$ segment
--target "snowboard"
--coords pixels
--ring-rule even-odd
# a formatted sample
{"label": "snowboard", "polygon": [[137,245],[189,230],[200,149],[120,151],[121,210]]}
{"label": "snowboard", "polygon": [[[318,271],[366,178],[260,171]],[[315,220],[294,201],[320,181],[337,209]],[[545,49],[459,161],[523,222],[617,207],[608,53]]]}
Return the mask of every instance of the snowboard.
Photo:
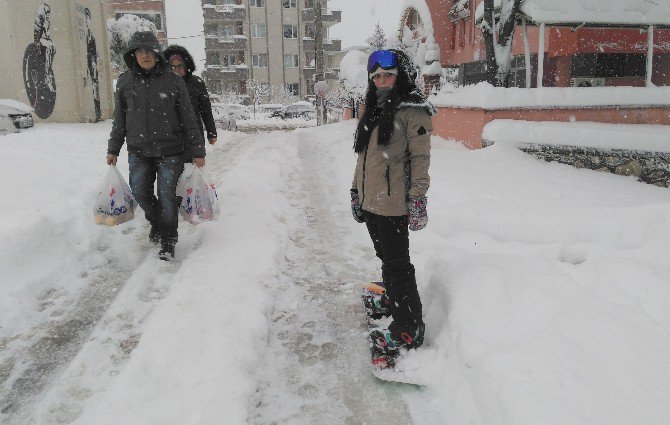
{"label": "snowboard", "polygon": [[388,354],[378,349],[374,344],[369,334],[380,328],[388,327],[392,319],[382,315],[374,314],[368,306],[372,297],[381,297],[385,292],[384,282],[371,282],[363,288],[362,298],[365,315],[368,328],[368,340],[370,348],[372,374],[380,380],[424,386],[424,384],[418,373],[416,366],[409,368],[402,363],[403,354],[407,351],[402,349],[392,354]]}

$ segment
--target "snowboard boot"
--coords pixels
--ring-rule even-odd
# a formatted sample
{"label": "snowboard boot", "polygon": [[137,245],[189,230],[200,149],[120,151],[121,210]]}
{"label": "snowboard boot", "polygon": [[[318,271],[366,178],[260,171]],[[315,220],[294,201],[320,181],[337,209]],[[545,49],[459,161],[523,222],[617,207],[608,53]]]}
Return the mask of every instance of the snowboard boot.
{"label": "snowboard boot", "polygon": [[396,322],[392,322],[387,329],[375,330],[370,334],[370,338],[376,349],[385,354],[395,354],[402,347],[409,349],[417,348],[423,344],[424,339],[425,325],[420,323],[412,327],[404,327],[396,324]]}
{"label": "snowboard boot", "polygon": [[364,307],[368,316],[374,320],[378,320],[384,317],[387,317],[391,314],[390,307],[391,302],[390,299],[386,293],[381,294],[371,293],[367,293],[363,298]]}
{"label": "snowboard boot", "polygon": [[149,234],[149,238],[150,242],[154,244],[158,244],[160,241],[160,230],[158,226],[153,224],[152,223]]}

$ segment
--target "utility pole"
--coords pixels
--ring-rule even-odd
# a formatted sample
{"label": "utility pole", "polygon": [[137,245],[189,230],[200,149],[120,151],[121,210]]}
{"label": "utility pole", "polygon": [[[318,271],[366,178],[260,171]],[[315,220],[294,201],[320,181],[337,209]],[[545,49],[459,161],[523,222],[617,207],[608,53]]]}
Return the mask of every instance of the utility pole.
{"label": "utility pole", "polygon": [[[315,16],[315,32],[314,36],[315,40],[314,44],[315,46],[315,69],[314,84],[324,80],[324,61],[323,38],[323,25],[321,4],[322,0],[314,0]],[[324,125],[323,114],[323,96],[317,96],[317,125]]]}

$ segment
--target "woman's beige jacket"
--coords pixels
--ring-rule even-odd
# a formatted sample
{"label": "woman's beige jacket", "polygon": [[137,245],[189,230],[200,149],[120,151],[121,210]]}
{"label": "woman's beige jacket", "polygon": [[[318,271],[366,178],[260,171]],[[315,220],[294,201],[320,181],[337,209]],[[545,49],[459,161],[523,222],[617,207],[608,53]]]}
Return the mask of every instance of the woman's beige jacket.
{"label": "woman's beige jacket", "polygon": [[370,140],[366,149],[359,153],[353,180],[352,188],[357,189],[362,209],[375,214],[386,216],[402,216],[408,214],[407,201],[425,196],[430,182],[428,171],[430,162],[430,136],[432,132],[432,125],[430,113],[424,107],[404,106],[396,112],[394,120],[395,129],[388,145],[384,146],[378,145],[378,126],[373,129],[370,135]]}

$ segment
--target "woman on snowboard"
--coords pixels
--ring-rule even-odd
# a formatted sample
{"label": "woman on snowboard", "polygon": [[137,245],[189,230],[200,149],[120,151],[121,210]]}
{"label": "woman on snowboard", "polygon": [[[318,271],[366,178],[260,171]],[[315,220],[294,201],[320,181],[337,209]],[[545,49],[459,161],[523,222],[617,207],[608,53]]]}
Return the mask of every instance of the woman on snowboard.
{"label": "woman on snowboard", "polygon": [[422,95],[415,84],[416,72],[410,58],[399,50],[377,50],[369,56],[367,69],[369,78],[364,111],[356,131],[354,149],[358,156],[351,191],[351,205],[353,217],[357,222],[366,224],[377,256],[382,260],[382,276],[386,291],[384,295],[373,300],[368,307],[374,314],[391,315],[393,320],[387,329],[374,331],[371,338],[378,349],[390,354],[402,347],[415,348],[423,343],[425,327],[422,318],[422,306],[416,284],[414,267],[410,261],[408,228],[413,231],[422,229],[427,225],[426,194],[429,187],[430,137],[432,130],[431,116],[435,110]]}

